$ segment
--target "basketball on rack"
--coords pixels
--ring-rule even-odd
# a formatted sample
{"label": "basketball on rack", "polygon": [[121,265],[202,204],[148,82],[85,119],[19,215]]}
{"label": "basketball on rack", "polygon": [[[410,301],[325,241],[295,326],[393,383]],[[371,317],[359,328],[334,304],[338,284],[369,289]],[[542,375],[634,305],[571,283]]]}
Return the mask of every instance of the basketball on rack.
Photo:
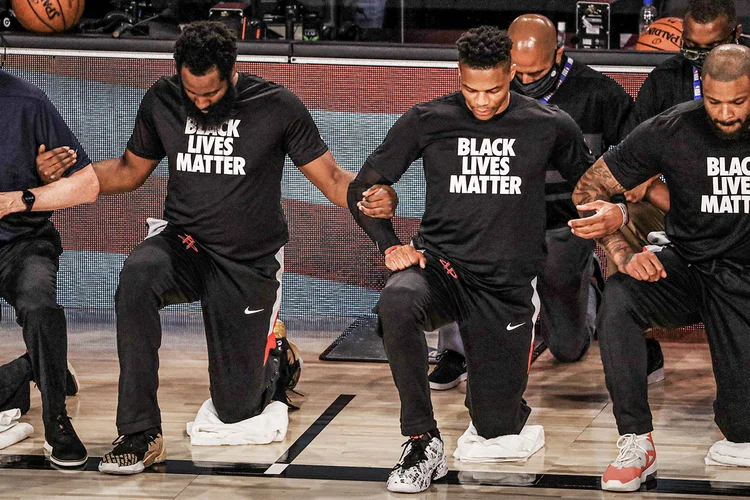
{"label": "basketball on rack", "polygon": [[66,31],[76,25],[83,13],[85,5],[85,0],[12,0],[12,8],[18,20],[25,29],[38,33],[57,33]]}
{"label": "basketball on rack", "polygon": [[649,27],[646,32],[642,33],[638,38],[636,46],[636,50],[649,51],[680,51],[682,31],[683,27],[681,18],[671,17],[655,20]]}

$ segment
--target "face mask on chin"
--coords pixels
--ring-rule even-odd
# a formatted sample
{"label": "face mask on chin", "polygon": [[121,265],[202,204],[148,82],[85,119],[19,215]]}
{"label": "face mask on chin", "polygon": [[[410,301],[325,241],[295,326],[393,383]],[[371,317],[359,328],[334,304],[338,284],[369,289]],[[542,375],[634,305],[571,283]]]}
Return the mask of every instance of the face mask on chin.
{"label": "face mask on chin", "polygon": [[518,77],[515,77],[515,82],[518,87],[519,92],[529,97],[536,99],[540,99],[550,91],[553,89],[558,80],[560,72],[560,68],[559,64],[554,64],[546,74],[537,80],[524,85]]}

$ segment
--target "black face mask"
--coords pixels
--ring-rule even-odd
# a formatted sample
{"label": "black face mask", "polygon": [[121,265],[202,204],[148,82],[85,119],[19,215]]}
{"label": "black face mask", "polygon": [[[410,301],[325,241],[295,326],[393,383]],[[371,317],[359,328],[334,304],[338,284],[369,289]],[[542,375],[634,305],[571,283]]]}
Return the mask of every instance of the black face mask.
{"label": "black face mask", "polygon": [[550,91],[553,89],[559,78],[560,72],[560,64],[554,64],[547,73],[539,79],[527,84],[522,83],[518,77],[515,77],[515,82],[520,93],[529,97],[536,99],[540,99]]}
{"label": "black face mask", "polygon": [[687,60],[691,62],[696,69],[700,72],[705,61],[709,53],[717,46],[725,44],[734,44],[739,43],[734,31],[734,29],[725,40],[712,44],[712,46],[708,48],[688,48],[681,46],[680,52]]}
{"label": "black face mask", "polygon": [[692,63],[694,67],[700,71],[702,70],[702,67],[708,55],[712,49],[706,48],[687,49],[683,47],[680,51],[685,58]]}

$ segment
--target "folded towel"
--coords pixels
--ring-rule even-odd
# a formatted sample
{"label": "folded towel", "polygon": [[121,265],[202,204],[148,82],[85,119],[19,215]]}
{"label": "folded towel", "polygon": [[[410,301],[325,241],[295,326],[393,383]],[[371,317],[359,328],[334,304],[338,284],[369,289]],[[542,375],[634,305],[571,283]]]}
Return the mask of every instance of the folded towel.
{"label": "folded towel", "polygon": [[191,439],[191,444],[197,446],[264,444],[283,440],[286,434],[288,426],[288,407],[283,403],[276,401],[270,403],[260,415],[235,423],[229,424],[223,423],[219,418],[211,399],[207,399],[202,405],[194,421],[187,423],[187,432]]}
{"label": "folded towel", "polygon": [[485,439],[479,435],[471,422],[469,427],[459,439],[453,457],[463,461],[486,462],[525,461],[533,454],[544,446],[545,440],[543,427],[539,425],[527,425],[522,429],[520,434],[514,435],[505,435],[490,439]]}
{"label": "folded towel", "polygon": [[21,410],[17,408],[15,409],[11,409],[0,412],[0,433],[16,425],[21,416]]}
{"label": "folded towel", "polygon": [[726,466],[739,466],[750,467],[750,443],[735,443],[724,439],[713,444],[706,455],[705,460],[705,465]]}
{"label": "folded towel", "polygon": [[30,424],[18,422],[21,415],[20,409],[13,409],[0,412],[0,450],[24,440],[34,432],[34,428]]}

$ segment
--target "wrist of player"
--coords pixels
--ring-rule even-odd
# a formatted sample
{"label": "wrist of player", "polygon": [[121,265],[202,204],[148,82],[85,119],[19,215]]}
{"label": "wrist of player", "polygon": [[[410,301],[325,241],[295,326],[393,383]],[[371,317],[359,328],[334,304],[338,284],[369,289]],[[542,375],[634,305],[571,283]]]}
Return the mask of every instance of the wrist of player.
{"label": "wrist of player", "polygon": [[616,203],[617,206],[621,212],[622,217],[622,221],[620,227],[623,227],[628,224],[629,220],[629,212],[626,203]]}

